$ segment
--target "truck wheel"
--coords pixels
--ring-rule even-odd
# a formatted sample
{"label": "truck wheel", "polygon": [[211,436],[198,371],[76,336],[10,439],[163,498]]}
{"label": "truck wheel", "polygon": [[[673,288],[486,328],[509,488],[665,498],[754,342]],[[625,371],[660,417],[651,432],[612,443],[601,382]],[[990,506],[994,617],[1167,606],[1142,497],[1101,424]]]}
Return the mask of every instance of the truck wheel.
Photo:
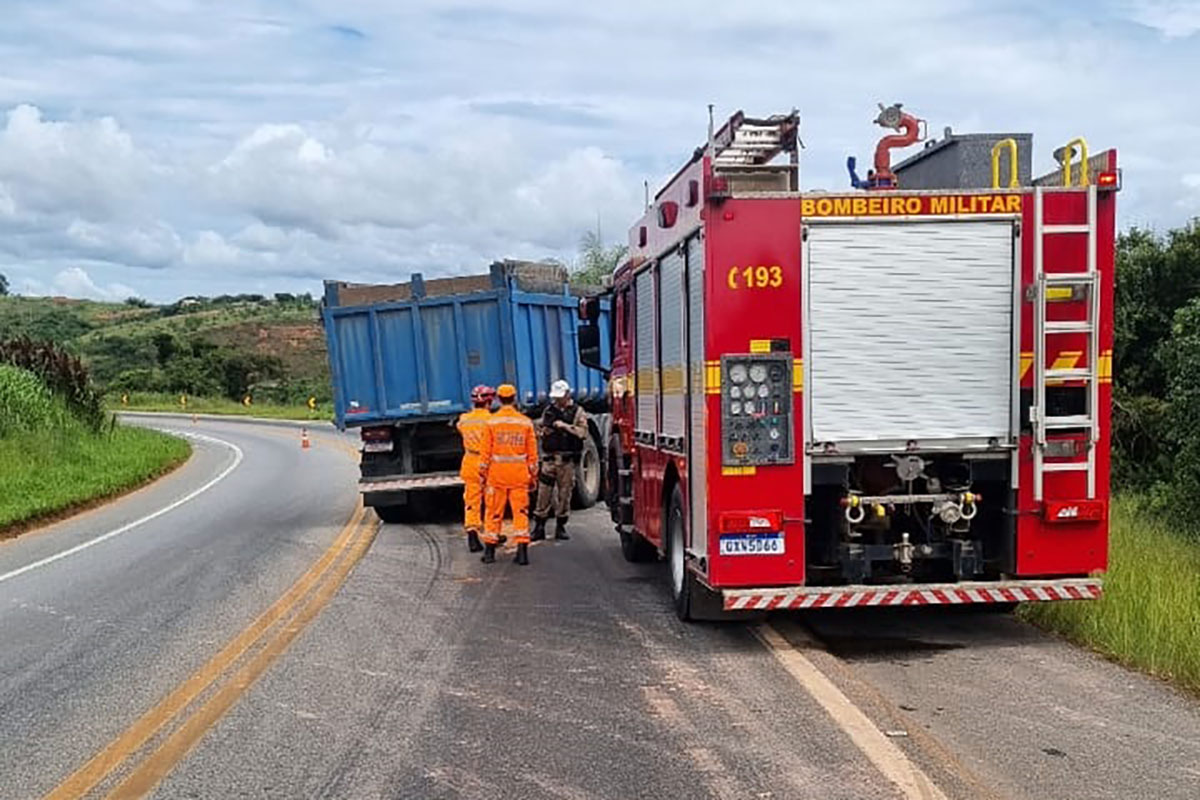
{"label": "truck wheel", "polygon": [[383,522],[391,524],[399,524],[407,521],[410,510],[408,505],[391,505],[387,506],[378,506],[374,507],[377,515]]}
{"label": "truck wheel", "polygon": [[586,509],[594,506],[600,495],[602,479],[601,464],[598,451],[590,434],[585,440],[579,463],[576,470],[575,483],[573,494],[573,506],[578,509]]}
{"label": "truck wheel", "polygon": [[622,554],[626,561],[633,563],[644,563],[656,560],[658,555],[657,550],[653,545],[637,533],[621,528],[619,532]]}
{"label": "truck wheel", "polygon": [[671,589],[674,606],[677,616],[685,622],[693,619],[691,606],[694,593],[697,589],[695,577],[687,568],[685,556],[686,538],[685,508],[681,489],[677,484],[672,491],[667,509],[665,539]]}

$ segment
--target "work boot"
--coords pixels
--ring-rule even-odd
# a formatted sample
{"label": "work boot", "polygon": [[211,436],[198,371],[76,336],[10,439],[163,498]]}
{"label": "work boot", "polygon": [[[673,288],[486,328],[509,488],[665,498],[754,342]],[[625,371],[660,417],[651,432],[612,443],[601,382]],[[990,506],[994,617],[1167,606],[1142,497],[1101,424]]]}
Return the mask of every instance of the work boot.
{"label": "work boot", "polygon": [[484,546],[484,553],[480,560],[484,563],[495,563],[495,553],[496,545],[489,543]]}
{"label": "work boot", "polygon": [[544,540],[546,536],[545,531],[546,519],[537,517],[534,517],[535,522],[533,530],[531,531],[530,538],[531,541],[540,541]]}
{"label": "work boot", "polygon": [[520,565],[529,565],[528,548],[528,544],[522,543],[517,546],[517,551],[513,562]]}
{"label": "work boot", "polygon": [[479,552],[484,549],[477,531],[472,529],[467,531],[467,544],[469,552]]}
{"label": "work boot", "polygon": [[566,529],[567,517],[559,517],[556,521],[555,540],[567,540],[571,537],[567,534]]}

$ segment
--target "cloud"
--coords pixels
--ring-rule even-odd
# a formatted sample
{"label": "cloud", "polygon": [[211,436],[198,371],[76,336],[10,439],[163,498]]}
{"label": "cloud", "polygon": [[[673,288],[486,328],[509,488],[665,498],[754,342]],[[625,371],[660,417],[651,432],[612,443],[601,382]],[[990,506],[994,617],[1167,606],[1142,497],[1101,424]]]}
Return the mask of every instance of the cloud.
{"label": "cloud", "polygon": [[[846,155],[868,158],[881,131],[871,125],[875,101],[902,101],[937,131],[1033,131],[1035,170],[1047,171],[1053,147],[1083,133],[1095,149],[1119,145],[1124,172],[1120,222],[1172,227],[1200,210],[1200,193],[1187,176],[1200,175],[1193,79],[1200,71],[1200,3],[1165,0],[1102,0],[1081,17],[1076,6],[1018,0],[984,4],[912,0],[899,15],[887,0],[840,3],[710,4],[701,11],[684,0],[564,4],[555,0],[500,0],[472,3],[305,0],[282,7],[273,0],[217,5],[190,0],[130,4],[116,0],[10,3],[0,37],[6,68],[0,79],[0,272],[50,288],[48,276],[81,267],[96,286],[135,284],[155,299],[264,286],[315,292],[318,279],[398,280],[414,269],[431,274],[478,271],[496,257],[573,257],[581,234],[599,223],[608,241],[618,241],[641,212],[641,181],[660,186],[704,139],[709,102],[721,120],[736,108],[764,115],[800,106],[803,122],[802,184],[809,189],[844,189]],[[886,19],[891,48],[870,50],[863,20]]]}
{"label": "cloud", "polygon": [[31,278],[23,278],[18,285],[22,294],[37,296],[63,296],[113,302],[118,302],[137,295],[136,291],[128,286],[118,283],[114,283],[103,286],[98,285],[82,267],[69,267],[59,272],[47,283]]}

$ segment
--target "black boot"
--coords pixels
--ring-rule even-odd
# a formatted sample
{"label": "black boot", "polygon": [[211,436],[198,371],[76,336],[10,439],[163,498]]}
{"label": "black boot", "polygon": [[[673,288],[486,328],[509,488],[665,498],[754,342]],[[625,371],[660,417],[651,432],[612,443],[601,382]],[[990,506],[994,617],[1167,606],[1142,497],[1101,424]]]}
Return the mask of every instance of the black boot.
{"label": "black boot", "polygon": [[469,552],[479,552],[484,549],[477,531],[472,529],[467,531],[467,544]]}
{"label": "black boot", "polygon": [[495,553],[496,545],[489,543],[484,546],[484,553],[480,560],[484,563],[495,563]]}
{"label": "black boot", "polygon": [[545,531],[546,519],[534,516],[534,526],[530,536],[530,541],[541,541],[545,539]]}
{"label": "black boot", "polygon": [[529,565],[528,548],[528,544],[522,543],[517,546],[517,551],[513,562],[520,565]]}
{"label": "black boot", "polygon": [[571,537],[567,534],[566,529],[567,517],[558,517],[556,521],[555,540],[567,540]]}

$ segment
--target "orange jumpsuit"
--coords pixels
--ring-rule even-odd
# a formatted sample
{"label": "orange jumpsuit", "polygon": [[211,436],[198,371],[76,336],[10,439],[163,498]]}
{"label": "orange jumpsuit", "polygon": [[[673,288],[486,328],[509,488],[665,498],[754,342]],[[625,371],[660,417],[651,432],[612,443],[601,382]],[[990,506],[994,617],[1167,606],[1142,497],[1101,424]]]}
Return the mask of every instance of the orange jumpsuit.
{"label": "orange jumpsuit", "polygon": [[529,543],[528,507],[530,483],[538,468],[538,456],[535,431],[530,419],[510,405],[505,405],[495,412],[489,420],[480,455],[480,467],[486,483],[485,500],[487,517],[483,539],[484,544],[498,544],[506,504],[512,508],[515,544]]}
{"label": "orange jumpsuit", "polygon": [[483,527],[482,509],[483,499],[483,480],[480,470],[480,451],[487,432],[487,426],[492,414],[487,408],[476,408],[460,416],[456,424],[462,438],[464,453],[460,469],[460,476],[464,483],[464,525],[466,529],[481,532]]}

